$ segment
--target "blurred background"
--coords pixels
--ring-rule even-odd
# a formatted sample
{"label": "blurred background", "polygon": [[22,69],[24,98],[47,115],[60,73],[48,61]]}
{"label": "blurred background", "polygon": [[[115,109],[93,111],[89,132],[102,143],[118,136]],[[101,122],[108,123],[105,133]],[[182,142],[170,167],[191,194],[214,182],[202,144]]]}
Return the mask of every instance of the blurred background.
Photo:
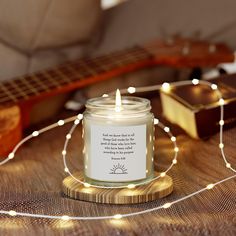
{"label": "blurred background", "polygon": [[[192,0],[181,0],[177,1],[165,0],[81,0],[42,0],[38,1],[28,0],[0,0],[0,81],[7,81],[60,65],[66,62],[84,58],[92,58],[141,45],[156,39],[167,41],[174,37],[182,37],[214,43],[221,42],[229,46],[233,53],[236,48],[236,21],[235,12],[236,2],[232,0],[225,1],[217,0],[196,1]],[[165,81],[172,81],[188,79],[194,76],[201,77],[203,73],[207,78],[219,75],[218,68],[197,68],[182,67],[181,69],[163,65],[156,65],[151,68],[144,68],[134,72],[117,76],[105,82],[98,82],[94,85],[86,86],[70,96],[69,108],[78,110],[88,98],[102,95],[117,88],[136,87],[161,83]],[[231,73],[235,71],[235,65],[225,66],[223,71],[227,70]],[[183,54],[191,54],[187,44]],[[218,57],[218,62],[222,59]],[[21,88],[20,84],[16,85]]]}

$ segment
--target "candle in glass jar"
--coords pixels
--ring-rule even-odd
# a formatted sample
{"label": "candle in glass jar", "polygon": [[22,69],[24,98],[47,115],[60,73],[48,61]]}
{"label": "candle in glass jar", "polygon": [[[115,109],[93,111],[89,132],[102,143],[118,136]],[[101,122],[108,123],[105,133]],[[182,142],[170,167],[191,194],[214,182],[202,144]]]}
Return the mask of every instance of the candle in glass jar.
{"label": "candle in glass jar", "polygon": [[128,96],[122,98],[118,89],[116,96],[94,98],[87,101],[83,121],[84,143],[84,177],[86,182],[94,185],[117,186],[141,183],[153,177],[153,145],[154,134],[153,115],[150,111],[151,108],[149,100],[142,98]]}

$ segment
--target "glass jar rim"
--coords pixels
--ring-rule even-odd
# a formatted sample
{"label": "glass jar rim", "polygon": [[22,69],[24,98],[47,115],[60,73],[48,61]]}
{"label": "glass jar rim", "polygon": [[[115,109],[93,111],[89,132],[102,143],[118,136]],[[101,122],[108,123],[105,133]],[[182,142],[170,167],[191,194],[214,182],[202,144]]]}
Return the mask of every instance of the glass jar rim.
{"label": "glass jar rim", "polygon": [[[122,108],[121,113],[141,113],[146,112],[151,110],[151,107],[149,99],[137,97],[132,96],[122,96]],[[115,112],[115,96],[107,96],[109,97],[104,97],[92,98],[87,101],[85,105],[85,107],[91,111],[94,110],[98,110],[111,111]]]}

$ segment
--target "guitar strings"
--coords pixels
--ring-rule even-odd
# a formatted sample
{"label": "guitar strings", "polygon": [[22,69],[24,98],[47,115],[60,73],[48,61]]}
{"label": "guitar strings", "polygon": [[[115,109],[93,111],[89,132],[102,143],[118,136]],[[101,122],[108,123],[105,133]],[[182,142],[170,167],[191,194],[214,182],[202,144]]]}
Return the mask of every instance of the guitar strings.
{"label": "guitar strings", "polygon": [[[20,91],[12,86],[11,85],[9,81],[6,81],[0,82],[0,87],[4,94],[5,95],[0,98],[0,102],[5,102],[9,101],[10,102],[15,99],[10,98],[12,96],[17,100],[25,96],[21,93],[26,93],[26,96],[31,95],[32,97],[32,93],[36,96],[40,94],[40,91],[37,91],[37,87],[32,87],[35,86],[24,78],[26,77],[21,77],[22,82],[23,81],[25,89]],[[102,62],[105,64],[105,67],[113,66],[113,70],[119,66],[125,66],[130,65],[127,63],[134,63],[138,60],[148,59],[147,54],[148,56],[147,52],[141,50],[132,52],[129,52],[125,54],[117,55],[118,56],[124,58],[119,60],[115,55],[111,58],[114,60],[110,60],[106,62]],[[55,85],[51,88],[47,88],[50,90],[50,89],[54,89],[61,86],[60,81],[64,79],[66,75],[60,73],[57,78],[57,80],[56,80],[52,77],[49,76],[51,75],[47,75],[47,82],[51,83],[51,85]],[[92,58],[92,62],[96,63],[101,61],[105,59],[103,57],[99,57],[93,60]],[[94,74],[94,75],[98,75],[99,73],[93,69],[92,65],[90,69],[94,70],[94,73],[90,72],[90,76],[87,76],[88,77],[92,76]],[[76,69],[74,76],[79,75],[80,68],[76,68],[75,71]],[[58,70],[62,69],[62,68],[67,66],[67,63],[66,65],[57,67]],[[68,63],[68,65],[76,65],[75,62],[70,62],[72,63]],[[30,76],[26,76],[30,78],[36,75],[38,73],[35,73]],[[3,90],[7,89],[10,94],[9,96],[5,91]],[[11,80],[11,84],[12,83],[19,80],[14,80],[15,79]],[[39,84],[40,82],[42,83],[38,77]],[[78,66],[79,66],[79,62],[76,62]],[[69,81],[67,82],[69,83],[73,81],[73,80]],[[101,65],[97,64],[98,68]],[[48,72],[46,71],[43,73],[45,74]],[[11,88],[11,90],[9,90],[9,85]],[[106,71],[102,72],[106,74]],[[102,65],[100,69],[101,71],[102,67]],[[125,52],[121,52],[119,53],[123,53]],[[76,80],[78,80],[77,78],[76,76]],[[82,78],[86,78],[86,76],[85,77]],[[21,87],[18,88],[21,89]]]}
{"label": "guitar strings", "polygon": [[[119,66],[126,66],[121,64],[127,62],[131,63],[135,62],[123,58],[127,57],[133,59],[140,59],[144,60],[153,57],[149,50],[156,53],[162,53],[168,54],[166,46],[170,46],[172,51],[175,51],[177,48],[181,53],[185,47],[190,45],[189,43],[184,41],[180,41],[181,46],[177,44],[180,43],[176,40],[169,43],[166,41],[158,43],[150,44],[149,46],[139,47],[139,46],[129,49],[128,48],[128,52],[124,51],[120,51],[97,57],[89,59],[81,59],[75,62],[67,63],[70,65],[78,65],[81,61],[85,61],[95,63],[106,60],[105,67],[110,66],[114,67],[113,69],[118,66],[116,65],[113,60],[107,60],[109,58],[115,59]],[[41,91],[37,91],[37,87],[35,87],[29,81],[25,80],[25,84],[26,89],[22,90],[22,86],[16,89],[12,85],[10,90],[3,84],[9,84],[9,82],[7,81],[0,82],[0,86],[5,95],[4,97],[0,98],[0,102],[11,102],[15,100],[23,99],[27,99],[32,93],[36,96],[41,93]],[[47,76],[48,80],[47,82],[53,85],[52,88],[48,87],[49,90],[54,89],[61,86],[61,84],[55,81],[58,81],[65,80],[66,75],[62,76],[61,72],[56,80],[53,77]],[[68,65],[56,67],[59,70]],[[4,92],[3,85],[8,91],[8,93]],[[35,76],[39,72],[35,72],[37,73],[32,74],[31,78]],[[48,85],[44,84],[45,86],[40,85],[41,89]],[[78,71],[76,71],[74,75],[79,75]],[[40,84],[40,80],[41,79],[37,79],[39,82],[36,84]],[[121,61],[116,59],[122,57]],[[17,80],[11,80],[11,84],[12,83]],[[92,65],[90,69],[94,70],[93,69]],[[96,75],[100,73],[95,72]],[[68,83],[72,82],[73,81],[68,81]],[[43,72],[47,74],[47,71]],[[13,95],[14,99],[11,98]],[[25,77],[20,78],[25,79]],[[48,90],[44,88],[45,91]],[[8,95],[9,91],[10,95]]]}

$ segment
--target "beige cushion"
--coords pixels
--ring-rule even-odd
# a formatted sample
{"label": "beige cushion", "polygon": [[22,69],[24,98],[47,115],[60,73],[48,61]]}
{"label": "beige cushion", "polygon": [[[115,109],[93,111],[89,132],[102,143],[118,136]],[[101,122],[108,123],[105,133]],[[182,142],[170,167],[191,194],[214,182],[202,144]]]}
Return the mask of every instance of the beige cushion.
{"label": "beige cushion", "polygon": [[40,70],[43,70],[47,68],[53,67],[57,65],[61,64],[66,61],[69,61],[77,59],[83,56],[84,55],[84,51],[86,51],[86,46],[76,45],[74,46],[70,46],[63,48],[52,49],[46,50],[42,50],[35,52],[33,56],[30,58],[29,63],[28,71],[29,73]]}
{"label": "beige cushion", "polygon": [[87,41],[90,38],[99,21],[101,13],[100,4],[100,0],[21,0],[0,0],[0,38],[9,44],[19,48],[24,51],[29,52],[36,49],[63,46],[70,44]]}
{"label": "beige cushion", "polygon": [[197,34],[199,38],[225,42],[230,45],[233,49],[236,49],[236,19],[235,14],[236,4],[236,0],[226,0],[228,1],[216,0],[199,1],[193,0],[180,0],[176,1],[170,0],[130,0],[107,11],[105,17],[107,23],[104,32],[103,39],[101,44],[93,54],[102,54],[105,52],[117,50],[137,44],[141,44],[157,38],[166,38],[176,34],[188,37],[196,38]]}
{"label": "beige cushion", "polygon": [[100,0],[0,0],[0,63],[1,67],[0,74],[0,80],[8,79],[59,64],[65,61],[81,57],[86,49],[97,37],[100,27],[98,27],[101,21],[102,11],[100,7]]}
{"label": "beige cushion", "polygon": [[5,79],[23,75],[26,72],[28,63],[28,57],[23,54],[5,45],[0,43],[0,69],[1,67],[0,74],[0,81]]}

